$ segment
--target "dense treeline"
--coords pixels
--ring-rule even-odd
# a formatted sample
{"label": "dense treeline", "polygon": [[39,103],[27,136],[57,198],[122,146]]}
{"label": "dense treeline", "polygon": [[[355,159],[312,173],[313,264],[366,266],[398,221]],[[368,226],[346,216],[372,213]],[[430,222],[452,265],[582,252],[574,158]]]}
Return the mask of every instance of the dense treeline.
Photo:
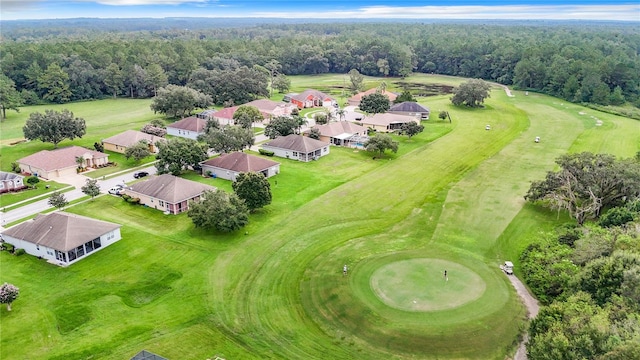
{"label": "dense treeline", "polygon": [[[149,97],[164,84],[187,85],[201,78],[225,78],[219,71],[232,71],[238,76],[256,76],[255,70],[275,60],[279,64],[278,72],[289,75],[333,73],[347,73],[351,68],[370,76],[405,76],[413,72],[435,73],[484,79],[550,94],[570,101],[618,105],[629,101],[640,107],[640,30],[631,24],[617,23],[591,23],[587,25],[568,23],[520,26],[491,24],[437,23],[428,24],[392,22],[370,23],[314,23],[204,28],[196,25],[198,20],[181,20],[182,29],[170,29],[102,32],[92,29],[83,31],[66,28],[55,30],[57,36],[46,36],[41,26],[33,30],[13,28],[3,39],[0,66],[27,104],[43,101],[59,102],[113,96]],[[225,91],[213,85],[210,91]],[[219,98],[215,92],[207,94],[215,99]],[[263,90],[250,92],[255,97]]]}
{"label": "dense treeline", "polygon": [[[523,278],[536,297],[545,305],[530,326],[530,340],[527,348],[530,359],[640,359],[640,151],[634,159],[616,159],[609,155],[584,153],[560,157],[557,162],[562,170],[549,173],[544,181],[534,182],[528,194],[529,200],[551,204],[554,208],[568,210],[579,224],[567,224],[557,229],[555,233],[543,234],[525,249],[520,258]],[[557,206],[558,201],[566,203],[573,202],[570,206]],[[587,211],[583,216],[575,216],[579,211]],[[543,192],[546,196],[532,196]],[[584,222],[589,218],[594,222]]]}

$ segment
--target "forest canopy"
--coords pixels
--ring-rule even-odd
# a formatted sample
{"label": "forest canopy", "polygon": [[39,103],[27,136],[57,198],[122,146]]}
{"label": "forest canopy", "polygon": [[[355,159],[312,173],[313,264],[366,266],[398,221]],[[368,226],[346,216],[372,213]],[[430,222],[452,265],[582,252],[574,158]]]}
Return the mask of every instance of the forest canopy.
{"label": "forest canopy", "polygon": [[[19,22],[3,22],[1,66],[3,74],[11,79],[27,104],[50,101],[51,94],[65,94],[54,101],[60,102],[113,96],[150,97],[164,84],[195,86],[203,76],[253,76],[268,63],[275,61],[279,64],[279,73],[287,75],[337,73],[345,74],[354,68],[364,75],[402,77],[414,72],[433,73],[482,79],[533,91],[542,92],[574,102],[619,105],[629,102],[640,107],[640,30],[634,24],[593,22],[589,23],[491,22],[484,24],[471,22],[431,23],[403,22],[321,22],[301,24],[287,22],[252,25],[242,22],[208,27],[198,19],[163,19],[160,25],[145,29],[138,23],[124,19],[94,20],[102,25],[109,24],[117,30],[102,31],[89,19],[83,19],[77,26],[53,21],[31,21],[21,27]],[[248,93],[250,98],[265,95],[262,83]],[[223,102],[216,93],[210,93],[217,103]]]}

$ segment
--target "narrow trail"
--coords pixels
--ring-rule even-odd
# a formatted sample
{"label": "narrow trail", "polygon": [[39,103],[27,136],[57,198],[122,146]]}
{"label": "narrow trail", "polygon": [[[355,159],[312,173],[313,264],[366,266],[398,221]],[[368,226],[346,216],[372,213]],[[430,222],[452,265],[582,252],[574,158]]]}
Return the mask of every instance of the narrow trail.
{"label": "narrow trail", "polygon": [[[539,311],[539,305],[537,300],[530,294],[528,290],[525,286],[515,275],[510,275],[508,278],[516,290],[527,310],[528,317],[530,320],[536,317]],[[525,333],[513,358],[513,360],[527,360],[526,344],[528,341],[528,333]]]}

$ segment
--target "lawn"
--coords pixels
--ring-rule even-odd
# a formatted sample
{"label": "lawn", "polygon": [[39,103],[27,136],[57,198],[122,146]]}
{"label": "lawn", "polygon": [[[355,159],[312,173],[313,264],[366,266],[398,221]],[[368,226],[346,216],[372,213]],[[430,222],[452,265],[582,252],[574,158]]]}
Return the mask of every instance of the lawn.
{"label": "lawn", "polygon": [[54,148],[52,144],[39,141],[20,142],[23,138],[22,128],[32,112],[43,112],[48,109],[57,110],[67,109],[73,112],[75,117],[85,118],[87,128],[86,135],[79,139],[65,140],[60,143],[59,147],[77,145],[92,148],[94,143],[128,129],[138,129],[153,119],[162,117],[153,113],[149,107],[151,99],[108,99],[102,100],[80,102],[65,104],[54,104],[22,107],[18,113],[8,109],[6,119],[0,123],[0,150],[2,154],[2,162],[0,169],[8,172],[11,168],[11,163],[21,158],[45,149],[50,150]]}
{"label": "lawn", "polygon": [[11,205],[31,199],[35,202],[50,193],[61,190],[66,191],[73,189],[71,186],[53,181],[42,181],[34,188],[29,187],[26,189],[19,192],[5,193],[0,196],[0,207],[7,211],[13,208]]}
{"label": "lawn", "polygon": [[[568,151],[605,150],[620,156],[633,156],[640,142],[636,121],[560,102],[552,97],[518,94],[512,99],[496,88],[484,109],[453,108],[445,94],[422,99],[434,112],[448,110],[454,122],[424,121],[425,131],[411,139],[399,136],[400,150],[375,161],[368,152],[332,147],[330,155],[309,163],[273,158],[281,163],[281,173],[270,179],[274,203],[250,216],[250,225],[237,233],[225,234],[195,229],[186,214],[171,217],[149,208],[128,204],[116,197],[105,196],[71,207],[68,211],[122,224],[123,240],[68,268],[59,268],[28,256],[16,257],[0,252],[1,280],[14,283],[22,290],[10,313],[1,307],[0,357],[4,359],[124,359],[144,348],[171,359],[203,359],[218,356],[230,359],[304,359],[459,358],[500,359],[512,354],[525,321],[525,310],[498,265],[507,258],[517,263],[516,255],[537,233],[567,221],[566,217],[523,203],[528,184],[554,168],[553,158]],[[328,87],[342,85],[343,74],[292,80],[295,89],[314,87],[312,79]],[[189,173],[185,177],[230,191],[230,182]],[[413,81],[455,82],[459,79],[422,76]],[[440,276],[444,266],[450,271],[448,283]],[[592,116],[604,121],[601,126],[591,126]],[[343,264],[349,264],[348,276],[342,274]],[[543,139],[538,145],[533,142],[535,135]],[[439,288],[444,280],[450,290]],[[455,296],[468,291],[466,299]]]}

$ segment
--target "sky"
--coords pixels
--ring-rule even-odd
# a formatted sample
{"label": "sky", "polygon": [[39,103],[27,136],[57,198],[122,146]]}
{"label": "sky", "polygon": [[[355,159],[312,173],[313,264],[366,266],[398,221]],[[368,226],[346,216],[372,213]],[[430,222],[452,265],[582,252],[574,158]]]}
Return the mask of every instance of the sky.
{"label": "sky", "polygon": [[98,18],[131,18],[198,17],[260,17],[302,19],[383,19],[387,18],[408,19],[527,19],[564,20],[614,20],[640,22],[640,0],[623,1],[617,0],[483,0],[332,0],[255,0],[251,1],[241,0],[0,0],[0,20],[75,18],[81,17]]}

